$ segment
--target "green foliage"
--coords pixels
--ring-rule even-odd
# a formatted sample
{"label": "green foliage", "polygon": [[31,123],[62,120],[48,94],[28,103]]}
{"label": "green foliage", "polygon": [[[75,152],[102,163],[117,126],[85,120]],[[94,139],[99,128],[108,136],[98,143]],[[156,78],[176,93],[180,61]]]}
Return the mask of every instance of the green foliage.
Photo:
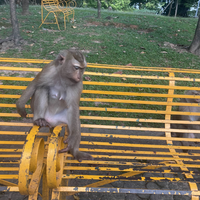
{"label": "green foliage", "polygon": [[149,0],[145,5],[146,8],[150,10],[157,10],[158,9],[158,5],[159,1],[157,0]]}
{"label": "green foliage", "polygon": [[[109,8],[107,7],[112,7],[113,10],[126,10],[130,9],[129,2],[130,4],[130,0],[101,0],[101,7],[107,9]],[[97,8],[97,1],[91,0],[86,0],[84,4],[84,6],[90,7],[93,8]]]}
{"label": "green foliage", "polygon": [[109,3],[110,5],[108,6],[111,6],[113,10],[127,10],[129,7],[129,2],[130,4],[129,0],[110,0]]}

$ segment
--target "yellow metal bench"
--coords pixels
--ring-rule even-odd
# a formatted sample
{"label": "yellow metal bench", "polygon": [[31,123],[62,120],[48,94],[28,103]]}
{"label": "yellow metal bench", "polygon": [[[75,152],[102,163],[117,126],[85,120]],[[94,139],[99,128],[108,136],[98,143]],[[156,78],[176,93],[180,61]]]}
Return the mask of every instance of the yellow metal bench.
{"label": "yellow metal bench", "polygon": [[[199,199],[200,193],[198,187],[200,162],[199,157],[200,146],[182,146],[179,141],[200,142],[199,138],[194,139],[171,137],[171,132],[188,132],[188,130],[170,129],[170,123],[183,123],[177,120],[170,120],[171,115],[184,114],[192,114],[176,112],[176,106],[184,104],[178,102],[178,99],[184,97],[183,92],[187,90],[199,90],[200,70],[179,69],[150,67],[118,66],[98,64],[88,64],[84,79],[84,89],[82,94],[80,106],[82,135],[80,150],[88,152],[93,156],[94,160],[85,160],[80,163],[69,154],[57,154],[58,150],[63,148],[63,139],[62,135],[67,136],[67,132],[63,130],[59,136],[62,127],[56,127],[52,136],[46,128],[40,129],[32,124],[32,114],[28,114],[28,119],[22,119],[16,111],[15,103],[28,84],[41,69],[42,65],[51,61],[45,60],[0,58],[0,139],[0,192],[18,192],[24,195],[29,195],[29,199],[36,200],[39,194],[43,200],[61,200],[66,199],[65,195],[79,195],[80,199],[85,194],[89,199],[106,199],[105,195],[111,193],[118,199],[153,199],[154,195],[169,195],[180,196],[188,195],[194,200]],[[184,123],[199,124],[199,122],[193,122],[185,121]],[[189,149],[189,153],[183,153],[183,149]],[[188,99],[197,97],[187,95]],[[188,104],[188,106],[197,106],[197,104]],[[200,131],[193,132],[198,135]],[[199,112],[192,115],[200,115]],[[98,198],[93,195],[100,195]],[[27,109],[31,107],[27,104]]]}
{"label": "yellow metal bench", "polygon": [[[58,17],[60,13],[62,13],[64,18],[64,29],[66,29],[66,16],[69,23],[69,17],[67,17],[71,15],[73,16],[72,21],[74,21],[74,16],[75,10],[74,12],[74,7],[76,7],[76,1],[74,0],[42,0],[41,3],[41,18],[42,22],[40,26],[41,28],[42,24],[57,24],[59,31],[60,29],[58,21]],[[48,22],[46,21],[47,17],[51,14],[53,14],[55,19],[55,22]],[[46,15],[44,18],[45,13]],[[46,13],[47,11],[47,14]]]}

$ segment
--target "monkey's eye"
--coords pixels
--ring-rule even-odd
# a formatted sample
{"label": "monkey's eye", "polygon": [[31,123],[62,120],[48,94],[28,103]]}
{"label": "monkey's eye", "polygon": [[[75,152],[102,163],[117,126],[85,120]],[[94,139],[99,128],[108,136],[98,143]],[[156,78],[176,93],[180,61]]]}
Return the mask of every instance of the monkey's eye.
{"label": "monkey's eye", "polygon": [[75,70],[79,70],[80,67],[78,66],[74,66]]}

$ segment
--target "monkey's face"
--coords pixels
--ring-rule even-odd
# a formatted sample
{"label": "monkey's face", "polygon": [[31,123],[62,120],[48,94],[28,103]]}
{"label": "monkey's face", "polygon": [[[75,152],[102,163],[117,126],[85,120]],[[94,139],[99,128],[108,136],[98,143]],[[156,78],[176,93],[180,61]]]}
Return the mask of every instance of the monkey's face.
{"label": "monkey's face", "polygon": [[81,52],[73,50],[64,50],[66,51],[62,51],[58,56],[56,60],[56,63],[57,69],[62,81],[64,81],[67,85],[70,84],[75,84],[81,81],[82,81],[82,77],[84,72],[87,65],[85,58]]}
{"label": "monkey's face", "polygon": [[198,99],[194,98],[196,99],[190,98],[188,101],[191,103],[200,103],[200,91],[193,90],[189,90],[184,93],[187,95],[192,95],[198,97],[199,95],[199,98]]}
{"label": "monkey's face", "polygon": [[71,61],[71,68],[73,72],[72,71],[72,76],[71,78],[74,82],[78,82],[82,80],[82,77],[85,70],[86,64],[86,62],[80,62],[73,58]]}
{"label": "monkey's face", "polygon": [[82,81],[82,77],[86,67],[86,63],[85,59],[84,62],[80,62],[73,57],[69,58],[71,59],[65,59],[65,62],[60,66],[59,67],[60,75],[63,79],[67,81],[67,79],[71,81],[73,83],[77,83],[81,81]]}
{"label": "monkey's face", "polygon": [[[200,95],[200,91],[193,91],[193,93],[195,96],[199,96]],[[195,99],[194,98],[195,102],[200,103],[200,98],[199,99]]]}

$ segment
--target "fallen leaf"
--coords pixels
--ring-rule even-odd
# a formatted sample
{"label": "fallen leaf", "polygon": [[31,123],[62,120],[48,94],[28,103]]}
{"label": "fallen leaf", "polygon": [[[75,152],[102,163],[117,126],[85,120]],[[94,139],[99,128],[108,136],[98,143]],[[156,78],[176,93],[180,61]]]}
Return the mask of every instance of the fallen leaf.
{"label": "fallen leaf", "polygon": [[122,78],[123,81],[124,79],[124,81],[128,79],[124,78]]}
{"label": "fallen leaf", "polygon": [[137,29],[138,29],[138,26],[136,25],[130,25],[130,28]]}
{"label": "fallen leaf", "polygon": [[55,52],[53,51],[52,51],[48,54],[53,54]]}
{"label": "fallen leaf", "polygon": [[2,20],[8,20],[6,18],[2,17]]}
{"label": "fallen leaf", "polygon": [[33,43],[31,44],[29,45],[32,46],[35,44]]}
{"label": "fallen leaf", "polygon": [[122,71],[119,70],[119,71],[112,73],[115,74],[122,74]]}
{"label": "fallen leaf", "polygon": [[130,63],[125,66],[133,66],[132,63]]}
{"label": "fallen leaf", "polygon": [[85,80],[89,81],[93,80],[88,76],[87,77],[86,75]]}
{"label": "fallen leaf", "polygon": [[122,47],[124,45],[119,45],[119,47]]}
{"label": "fallen leaf", "polygon": [[145,54],[145,52],[143,51],[139,54]]}
{"label": "fallen leaf", "polygon": [[161,51],[161,53],[165,54],[169,53],[165,51]]}
{"label": "fallen leaf", "polygon": [[73,29],[74,27],[74,29],[78,27],[74,26],[72,26]]}

